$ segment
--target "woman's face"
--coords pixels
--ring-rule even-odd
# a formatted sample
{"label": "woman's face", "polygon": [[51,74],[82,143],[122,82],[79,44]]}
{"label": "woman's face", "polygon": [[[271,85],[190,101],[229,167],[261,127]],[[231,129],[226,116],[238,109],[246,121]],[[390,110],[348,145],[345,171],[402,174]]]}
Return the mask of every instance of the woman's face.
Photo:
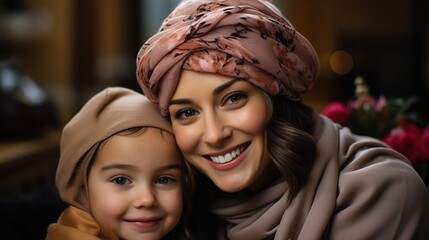
{"label": "woman's face", "polygon": [[268,118],[266,101],[262,91],[247,81],[216,74],[194,72],[187,70],[183,70],[177,87],[169,106],[169,112],[177,143],[187,161],[206,175],[221,189],[226,192],[236,192],[252,186],[252,184],[266,167],[270,161],[266,148],[265,126]]}

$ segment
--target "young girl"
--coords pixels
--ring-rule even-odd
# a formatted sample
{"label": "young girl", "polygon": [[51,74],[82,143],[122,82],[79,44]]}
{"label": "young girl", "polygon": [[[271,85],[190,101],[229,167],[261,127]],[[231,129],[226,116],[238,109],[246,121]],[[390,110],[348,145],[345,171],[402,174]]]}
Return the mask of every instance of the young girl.
{"label": "young girl", "polygon": [[177,148],[170,124],[163,119],[155,107],[142,95],[126,88],[108,88],[94,96],[86,104],[64,128],[61,143],[61,155],[57,171],[56,182],[61,198],[71,206],[63,213],[58,222],[49,226],[47,239],[124,239],[129,240],[140,239],[188,239],[188,233],[184,224],[184,215],[182,214],[183,196],[188,190],[185,186],[186,169],[180,153]]}

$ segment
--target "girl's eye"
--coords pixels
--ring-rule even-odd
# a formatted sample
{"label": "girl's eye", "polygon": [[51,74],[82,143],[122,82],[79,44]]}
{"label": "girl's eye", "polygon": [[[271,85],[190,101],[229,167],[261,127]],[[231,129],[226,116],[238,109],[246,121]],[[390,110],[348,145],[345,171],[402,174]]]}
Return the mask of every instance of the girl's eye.
{"label": "girl's eye", "polygon": [[179,111],[175,114],[175,118],[180,120],[181,119],[187,119],[192,117],[198,114],[197,113],[195,110],[191,109],[185,109],[180,111]]}
{"label": "girl's eye", "polygon": [[124,177],[116,177],[110,181],[114,183],[114,184],[121,185],[130,184],[131,182],[128,178]]}
{"label": "girl's eye", "polygon": [[246,98],[246,94],[242,93],[234,93],[230,95],[226,98],[225,103],[226,104],[234,104],[240,101],[241,100]]}
{"label": "girl's eye", "polygon": [[155,182],[155,183],[160,184],[170,184],[175,182],[175,180],[173,178],[169,177],[162,177],[158,178]]}

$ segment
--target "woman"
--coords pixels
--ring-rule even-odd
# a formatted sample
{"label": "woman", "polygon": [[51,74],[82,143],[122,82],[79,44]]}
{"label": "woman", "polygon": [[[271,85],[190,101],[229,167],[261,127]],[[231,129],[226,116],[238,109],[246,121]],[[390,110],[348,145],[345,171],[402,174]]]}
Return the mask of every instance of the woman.
{"label": "woman", "polygon": [[177,143],[185,158],[201,175],[197,183],[199,192],[193,204],[196,215],[194,221],[200,239],[425,239],[429,236],[429,195],[423,183],[406,158],[375,139],[353,135],[348,129],[334,124],[304,105],[300,99],[315,83],[320,68],[317,56],[311,44],[295,30],[274,5],[264,0],[184,0],[164,21],[159,31],[142,46],[137,59],[137,77],[145,95],[160,108],[162,114],[170,118]]}

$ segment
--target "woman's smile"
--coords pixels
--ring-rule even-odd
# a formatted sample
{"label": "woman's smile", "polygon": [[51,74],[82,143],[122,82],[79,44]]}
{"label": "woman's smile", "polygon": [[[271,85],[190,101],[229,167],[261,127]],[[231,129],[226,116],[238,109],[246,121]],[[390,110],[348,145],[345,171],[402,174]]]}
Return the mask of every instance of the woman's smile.
{"label": "woman's smile", "polygon": [[209,163],[212,167],[220,171],[226,171],[234,168],[240,164],[245,158],[247,153],[246,150],[248,145],[241,145],[241,146],[231,151],[229,151],[225,154],[214,156],[210,156],[211,161]]}
{"label": "woman's smile", "polygon": [[229,163],[237,157],[240,156],[247,147],[248,145],[248,143],[242,145],[237,147],[233,147],[233,149],[231,150],[225,150],[226,153],[213,153],[206,156],[211,159],[214,163],[221,164]]}

